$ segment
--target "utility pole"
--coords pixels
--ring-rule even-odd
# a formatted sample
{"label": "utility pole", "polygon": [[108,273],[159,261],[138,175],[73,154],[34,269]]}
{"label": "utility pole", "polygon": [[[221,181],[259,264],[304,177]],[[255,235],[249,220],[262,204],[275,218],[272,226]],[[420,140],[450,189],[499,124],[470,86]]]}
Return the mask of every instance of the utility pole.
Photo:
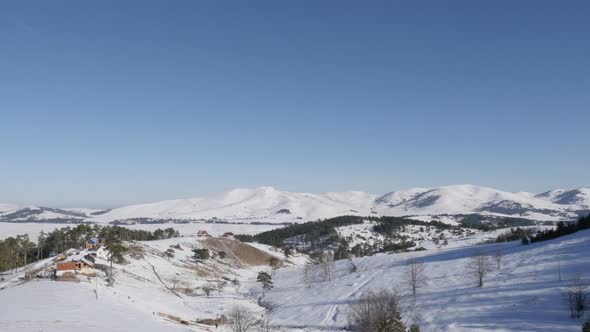
{"label": "utility pole", "polygon": [[223,321],[224,316],[223,312],[224,314],[224,309],[223,304],[221,308],[220,323],[220,331],[223,332],[223,326],[224,322]]}

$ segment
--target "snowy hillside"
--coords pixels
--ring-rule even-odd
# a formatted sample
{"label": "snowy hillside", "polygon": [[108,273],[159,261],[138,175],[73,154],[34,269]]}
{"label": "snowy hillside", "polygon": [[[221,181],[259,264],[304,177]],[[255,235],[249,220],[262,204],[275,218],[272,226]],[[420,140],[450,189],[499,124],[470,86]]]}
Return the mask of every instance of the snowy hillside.
{"label": "snowy hillside", "polygon": [[[351,262],[346,260],[336,262],[334,279],[330,281],[316,281],[308,289],[304,277],[304,268],[297,267],[280,270],[275,279],[275,288],[266,295],[273,308],[272,325],[337,329],[348,326],[347,306],[367,290],[398,289],[402,296],[401,308],[404,320],[408,324],[418,322],[422,331],[580,331],[582,320],[571,319],[568,306],[563,299],[563,292],[579,274],[586,282],[590,282],[590,257],[581,253],[590,251],[590,231],[582,231],[572,235],[545,242],[524,246],[519,241],[500,244],[432,250],[400,254],[380,254],[375,256],[353,259],[356,271],[351,269]],[[424,264],[426,279],[424,287],[419,290],[416,300],[410,295],[409,286],[404,280],[410,257]],[[494,268],[487,276],[483,288],[477,287],[477,281],[467,272],[471,257],[482,254],[491,256]],[[494,258],[497,253],[502,253],[501,266],[497,268]]]}
{"label": "snowy hillside", "polygon": [[[539,331],[572,332],[580,330],[582,320],[570,319],[568,306],[563,300],[563,292],[578,275],[590,283],[590,257],[581,254],[590,250],[590,231],[584,231],[552,240],[521,246],[520,241],[489,245],[476,245],[484,240],[497,236],[502,230],[491,232],[477,232],[465,237],[454,237],[448,234],[449,244],[441,247],[424,244],[429,250],[394,254],[383,254],[335,262],[332,280],[321,281],[316,273],[310,287],[305,280],[304,266],[308,259],[306,255],[296,254],[287,258],[271,247],[260,244],[246,244],[232,239],[187,237],[129,244],[125,264],[114,264],[114,283],[110,286],[105,277],[109,264],[98,254],[96,263],[100,270],[97,277],[79,275],[78,280],[56,281],[45,279],[25,281],[25,271],[49,269],[55,266],[53,257],[34,263],[16,273],[3,273],[0,285],[0,330],[9,332],[26,331],[142,331],[215,331],[214,320],[229,313],[236,304],[247,308],[260,320],[269,321],[273,331],[295,332],[306,331],[337,331],[348,325],[348,306],[367,290],[396,289],[400,290],[402,315],[405,324],[418,323],[422,331],[462,332],[467,331]],[[268,262],[272,256],[283,260],[285,265],[273,275],[274,288],[266,292],[263,304],[271,308],[270,313],[256,303],[262,291],[256,279],[258,271],[269,271]],[[468,272],[469,261],[476,255],[490,255],[494,268],[484,277],[484,288],[477,287],[477,282]],[[424,265],[425,284],[419,289],[416,297],[411,296],[405,276],[410,258]],[[368,223],[339,228],[339,234],[370,234]],[[209,250],[213,257],[197,263],[191,255],[194,248]],[[427,242],[440,232],[425,230],[423,242]],[[86,251],[69,250],[70,259],[85,256]],[[500,267],[495,266],[498,253],[502,253]],[[416,235],[413,228],[407,228],[407,236]]]}
{"label": "snowy hillside", "polygon": [[79,223],[89,221],[89,216],[85,212],[74,210],[70,210],[32,206],[23,207],[15,206],[9,207],[2,212],[2,207],[0,207],[0,222],[4,221],[9,222],[42,222],[65,223]]}
{"label": "snowy hillside", "polygon": [[214,217],[232,220],[262,220],[289,221],[299,218],[306,221],[338,215],[351,214],[355,210],[359,213],[368,214],[372,196],[367,194],[343,193],[336,193],[320,195],[313,194],[284,192],[271,187],[261,187],[253,189],[236,189],[213,195],[200,198],[166,201],[148,204],[134,205],[115,209],[94,218],[100,221],[107,221],[142,217],[158,219],[209,219]]}
{"label": "snowy hillside", "polygon": [[376,211],[382,215],[431,215],[454,214],[467,214],[474,213],[503,215],[533,219],[555,220],[562,218],[571,218],[570,209],[575,211],[578,207],[557,204],[549,200],[526,193],[511,193],[489,188],[470,185],[457,185],[428,189],[413,189],[395,192],[385,195],[377,199]]}
{"label": "snowy hillside", "polygon": [[270,187],[263,187],[251,189],[237,189],[197,198],[181,199],[126,206],[108,210],[72,209],[59,209],[40,207],[20,207],[13,205],[0,205],[0,221],[9,222],[47,222],[68,223],[91,222],[107,223],[116,221],[129,223],[144,222],[219,220],[233,222],[244,222],[285,223],[310,221],[344,215],[377,216],[438,216],[475,214],[485,216],[505,216],[543,221],[571,220],[581,214],[590,212],[590,188],[582,188],[571,190],[555,190],[536,195],[524,192],[512,193],[489,188],[470,185],[455,185],[433,188],[415,188],[392,192],[379,197],[371,194],[357,191],[316,194],[286,192]]}
{"label": "snowy hillside", "polygon": [[[22,280],[26,270],[51,269],[55,264],[51,258],[34,263],[16,274],[5,274],[0,282],[0,331],[6,332],[27,331],[139,331],[143,332],[158,331],[215,331],[213,320],[221,315],[227,315],[235,305],[243,305],[259,316],[265,310],[256,304],[255,300],[246,297],[248,289],[254,285],[256,273],[267,268],[268,260],[272,255],[267,251],[232,240],[220,238],[173,238],[175,239],[133,243],[124,264],[114,264],[114,284],[109,286],[102,272],[96,277],[79,276],[78,282],[52,281],[47,279],[27,281]],[[192,248],[205,248],[216,256],[197,264],[192,257]],[[98,257],[96,263],[108,266],[108,262]],[[223,259],[219,255],[220,250],[227,254]],[[279,259],[284,259],[283,255],[275,253]],[[172,250],[173,258],[166,254]],[[78,256],[83,256],[87,252],[81,252]]]}
{"label": "snowy hillside", "polygon": [[0,214],[6,213],[12,211],[18,210],[20,207],[19,205],[15,204],[1,204],[0,202]]}
{"label": "snowy hillside", "polygon": [[560,204],[573,205],[577,205],[583,208],[590,209],[590,188],[580,188],[573,190],[556,190],[544,193],[539,195],[539,197],[544,197],[555,203]]}

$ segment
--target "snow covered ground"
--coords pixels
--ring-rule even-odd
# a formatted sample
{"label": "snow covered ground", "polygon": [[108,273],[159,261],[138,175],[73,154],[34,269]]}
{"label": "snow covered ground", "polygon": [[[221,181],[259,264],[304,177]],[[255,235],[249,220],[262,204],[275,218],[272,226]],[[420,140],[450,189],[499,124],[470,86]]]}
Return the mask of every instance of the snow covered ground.
{"label": "snow covered ground", "polygon": [[[259,317],[264,318],[265,310],[256,303],[262,292],[256,278],[258,271],[269,271],[268,259],[273,256],[286,260],[286,267],[278,270],[274,278],[274,289],[266,293],[266,299],[272,308],[270,319],[274,331],[301,331],[338,330],[348,325],[347,306],[369,289],[398,289],[402,295],[403,316],[406,323],[417,322],[423,331],[579,331],[582,321],[570,319],[568,308],[562,297],[562,292],[579,273],[590,283],[590,257],[586,254],[590,249],[590,231],[584,231],[557,239],[525,246],[519,242],[485,245],[479,244],[487,239],[494,238],[505,230],[481,232],[465,237],[449,238],[449,244],[440,248],[432,245],[425,251],[397,254],[379,254],[371,257],[355,258],[356,272],[351,271],[351,261],[345,260],[335,262],[335,276],[332,281],[316,282],[309,288],[305,287],[302,275],[307,256],[297,254],[286,259],[279,250],[260,244],[244,244],[228,239],[188,237],[133,243],[125,264],[115,264],[115,283],[110,287],[104,278],[80,277],[79,283],[44,280],[23,281],[26,268],[15,274],[5,274],[0,282],[0,331],[128,331],[214,331],[215,327],[197,322],[225,315],[237,304],[247,307]],[[493,256],[502,252],[501,269],[495,268],[485,279],[484,288],[478,288],[475,279],[466,272],[471,257],[481,254]],[[410,257],[423,263],[428,277],[414,301],[404,277]],[[226,252],[226,258],[216,257],[196,265],[192,257],[192,248],[208,248],[211,253]],[[52,259],[46,259],[26,267],[32,269],[53,265]],[[167,257],[164,252],[174,249],[174,257]],[[212,289],[208,296],[204,291],[208,286]],[[189,325],[179,324],[181,320],[188,321]],[[355,227],[370,227],[369,223]]]}
{"label": "snow covered ground", "polygon": [[137,303],[117,295],[115,290],[107,289],[101,284],[96,298],[95,287],[92,283],[83,283],[77,284],[46,281],[30,282],[30,283],[0,291],[0,330],[4,332],[31,332],[38,331],[49,332],[80,331],[115,331],[119,332],[132,331],[161,331],[165,329],[169,331],[192,331],[175,324],[167,324],[160,318],[148,312],[136,309]]}
{"label": "snow covered ground", "polygon": [[[0,284],[0,331],[143,331],[213,331],[213,326],[195,322],[227,315],[235,305],[245,306],[259,317],[265,310],[257,305],[255,299],[248,298],[248,290],[254,286],[257,272],[268,269],[267,260],[269,254],[234,240],[215,238],[200,239],[194,238],[177,238],[164,240],[134,243],[126,257],[127,263],[114,266],[115,283],[109,287],[105,278],[80,276],[80,283],[45,280],[22,281],[24,270],[53,265],[52,258],[35,263],[15,274],[6,274]],[[226,252],[227,258],[216,257],[196,264],[192,258],[192,248],[208,248],[213,255],[220,248]],[[174,248],[174,257],[166,257],[164,251]],[[189,326],[179,324],[181,320],[190,322]],[[208,296],[205,291],[206,286],[212,289]],[[108,264],[98,258],[97,263]]]}
{"label": "snow covered ground", "polygon": [[[562,290],[580,273],[590,283],[590,256],[583,254],[590,251],[590,231],[583,231],[572,235],[523,247],[519,242],[440,249],[401,254],[380,254],[376,256],[354,259],[358,272],[350,273],[350,261],[336,261],[336,276],[333,281],[317,282],[310,289],[304,286],[302,268],[294,267],[279,271],[275,279],[275,288],[266,295],[273,307],[272,324],[279,326],[337,329],[347,326],[347,305],[368,289],[397,288],[403,295],[404,318],[408,323],[417,322],[423,331],[579,331],[582,321],[570,319],[568,305],[563,301]],[[466,273],[470,257],[481,254],[493,255],[498,252],[502,252],[501,268],[490,273],[483,288],[478,288],[475,279]],[[415,258],[424,264],[428,278],[426,286],[420,290],[415,302],[408,292],[408,287],[404,280],[404,276],[409,258]],[[559,281],[559,267],[563,281]]]}

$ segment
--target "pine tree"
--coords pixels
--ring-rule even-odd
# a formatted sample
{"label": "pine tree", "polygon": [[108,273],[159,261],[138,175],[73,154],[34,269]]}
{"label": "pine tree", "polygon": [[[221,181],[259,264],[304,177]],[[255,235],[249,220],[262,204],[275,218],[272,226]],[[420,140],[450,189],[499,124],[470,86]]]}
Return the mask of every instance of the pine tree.
{"label": "pine tree", "polygon": [[117,261],[119,263],[123,262],[124,260],[123,254],[126,248],[122,245],[122,241],[120,239],[118,235],[113,232],[109,232],[107,237],[105,240],[106,244],[105,246],[109,253],[110,270],[109,281],[113,281],[113,261]]}
{"label": "pine tree", "polygon": [[290,247],[286,246],[283,248],[283,252],[286,258],[290,257],[292,254]]}
{"label": "pine tree", "polygon": [[265,295],[265,290],[269,290],[273,288],[272,276],[269,273],[262,271],[260,273],[259,271],[257,278],[257,282],[260,282],[262,286],[263,292],[263,298]]}

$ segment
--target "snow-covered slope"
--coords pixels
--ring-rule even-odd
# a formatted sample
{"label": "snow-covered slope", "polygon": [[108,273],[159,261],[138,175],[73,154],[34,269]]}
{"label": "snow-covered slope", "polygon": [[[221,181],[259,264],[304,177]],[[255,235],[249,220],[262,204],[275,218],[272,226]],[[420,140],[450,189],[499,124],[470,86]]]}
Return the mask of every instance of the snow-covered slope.
{"label": "snow-covered slope", "polygon": [[558,204],[571,205],[577,205],[583,208],[590,208],[590,188],[578,188],[580,189],[568,190],[556,190],[544,193],[538,196],[547,198],[551,201]]}
{"label": "snow-covered slope", "polygon": [[86,213],[78,211],[35,206],[19,207],[12,206],[14,207],[11,209],[7,209],[3,212],[0,212],[0,222],[4,221],[11,222],[47,222],[70,223],[80,223],[88,220],[89,218]]}
{"label": "snow-covered slope", "polygon": [[[130,244],[125,264],[114,264],[114,284],[109,285],[102,271],[97,278],[79,276],[79,282],[63,282],[47,280],[23,280],[26,271],[51,268],[55,263],[51,258],[34,263],[15,273],[5,273],[0,283],[0,331],[141,331],[205,331],[228,330],[229,325],[215,329],[212,319],[228,314],[235,305],[244,306],[262,320],[268,320],[273,331],[293,332],[308,331],[337,331],[348,325],[348,306],[368,290],[397,289],[401,295],[402,318],[406,324],[417,322],[422,331],[462,332],[467,331],[537,331],[578,332],[583,321],[570,318],[568,305],[563,300],[563,293],[578,276],[586,282],[590,281],[590,256],[581,254],[590,251],[590,229],[552,240],[521,246],[520,241],[487,245],[473,245],[492,235],[482,232],[457,242],[455,246],[398,254],[384,254],[335,262],[334,278],[322,282],[320,268],[314,283],[308,288],[303,277],[307,256],[299,254],[287,258],[281,253],[261,244],[246,244],[224,238],[179,238]],[[262,293],[256,278],[258,271],[268,271],[268,261],[271,256],[284,260],[286,267],[279,269],[273,277],[274,288],[266,293],[264,304],[273,308],[268,314],[255,301]],[[488,254],[492,260],[498,253],[503,254],[499,269],[494,259],[494,268],[484,279],[484,288],[479,288],[468,268],[471,256]],[[423,264],[426,278],[416,297],[412,296],[404,279],[410,258]],[[192,257],[192,248],[206,248],[216,256],[196,264]],[[68,250],[74,254],[69,259],[85,256],[85,251]],[[96,262],[107,272],[107,263],[99,255]],[[172,258],[165,253],[172,249]]]}
{"label": "snow-covered slope", "polygon": [[[401,303],[403,319],[408,325],[414,322],[419,323],[421,331],[537,331],[572,332],[581,330],[582,321],[571,319],[568,306],[563,297],[564,290],[580,275],[587,284],[590,280],[590,257],[581,253],[590,251],[590,229],[549,241],[523,246],[520,241],[490,245],[484,245],[398,254],[379,254],[375,256],[354,259],[355,270],[351,269],[352,263],[346,260],[336,262],[334,279],[330,281],[317,281],[309,288],[305,285],[303,268],[299,267],[280,270],[274,279],[274,288],[267,293],[267,300],[273,308],[272,325],[296,327],[313,327],[337,330],[347,326],[349,306],[367,290],[396,289],[402,294]],[[414,299],[405,280],[409,258],[424,264],[425,285]],[[477,281],[469,272],[470,258],[476,255],[490,255],[495,269],[484,278],[484,288],[477,287]],[[493,258],[498,253],[502,254],[500,269]]]}
{"label": "snow-covered slope", "polygon": [[[79,282],[53,281],[46,279],[28,281],[22,280],[26,270],[50,269],[56,265],[51,258],[34,263],[24,268],[20,272],[3,274],[0,285],[0,331],[6,332],[27,331],[97,331],[135,331],[139,332],[164,331],[215,331],[212,320],[222,315],[227,316],[235,305],[247,307],[259,317],[264,311],[254,300],[246,297],[246,292],[254,285],[257,272],[266,269],[271,255],[267,246],[265,251],[234,240],[219,238],[200,239],[187,237],[155,241],[134,243],[125,258],[126,264],[114,264],[114,284],[109,285],[103,272],[99,271],[97,277],[78,276]],[[192,257],[192,248],[205,248],[216,256],[197,264]],[[99,257],[95,260],[98,265],[108,266],[108,262]],[[83,251],[67,259],[83,256],[88,253]],[[228,255],[221,259],[218,254],[222,250]],[[282,254],[274,253],[280,259],[286,259]],[[172,251],[174,255],[170,257],[165,253]],[[207,296],[206,288],[212,289]]]}
{"label": "snow-covered slope", "polygon": [[22,207],[16,204],[4,204],[0,203],[0,215],[8,212],[17,210]]}
{"label": "snow-covered slope", "polygon": [[111,210],[104,214],[95,217],[96,220],[107,221],[142,217],[158,219],[202,219],[219,218],[233,220],[263,220],[289,221],[299,218],[305,221],[354,213],[351,209],[363,214],[368,214],[373,196],[368,194],[351,192],[347,193],[332,193],[320,195],[314,194],[284,192],[271,187],[262,187],[253,189],[236,189],[213,195],[199,198],[166,201],[154,203],[128,206]]}
{"label": "snow-covered slope", "polygon": [[0,205],[0,221],[19,222],[47,222],[51,221],[64,222],[106,222],[144,219],[164,221],[169,220],[207,220],[216,218],[227,221],[280,223],[285,222],[302,222],[344,215],[421,216],[473,214],[516,217],[534,220],[572,220],[578,215],[590,212],[590,188],[582,188],[571,190],[555,190],[536,195],[524,192],[513,193],[490,188],[471,185],[455,185],[432,188],[415,188],[392,192],[379,197],[368,193],[355,191],[343,192],[331,192],[320,194],[286,192],[270,187],[263,187],[251,189],[236,189],[203,197],[163,201],[154,203],[131,205],[103,211],[84,209],[57,209],[38,207],[20,207],[12,205]]}

